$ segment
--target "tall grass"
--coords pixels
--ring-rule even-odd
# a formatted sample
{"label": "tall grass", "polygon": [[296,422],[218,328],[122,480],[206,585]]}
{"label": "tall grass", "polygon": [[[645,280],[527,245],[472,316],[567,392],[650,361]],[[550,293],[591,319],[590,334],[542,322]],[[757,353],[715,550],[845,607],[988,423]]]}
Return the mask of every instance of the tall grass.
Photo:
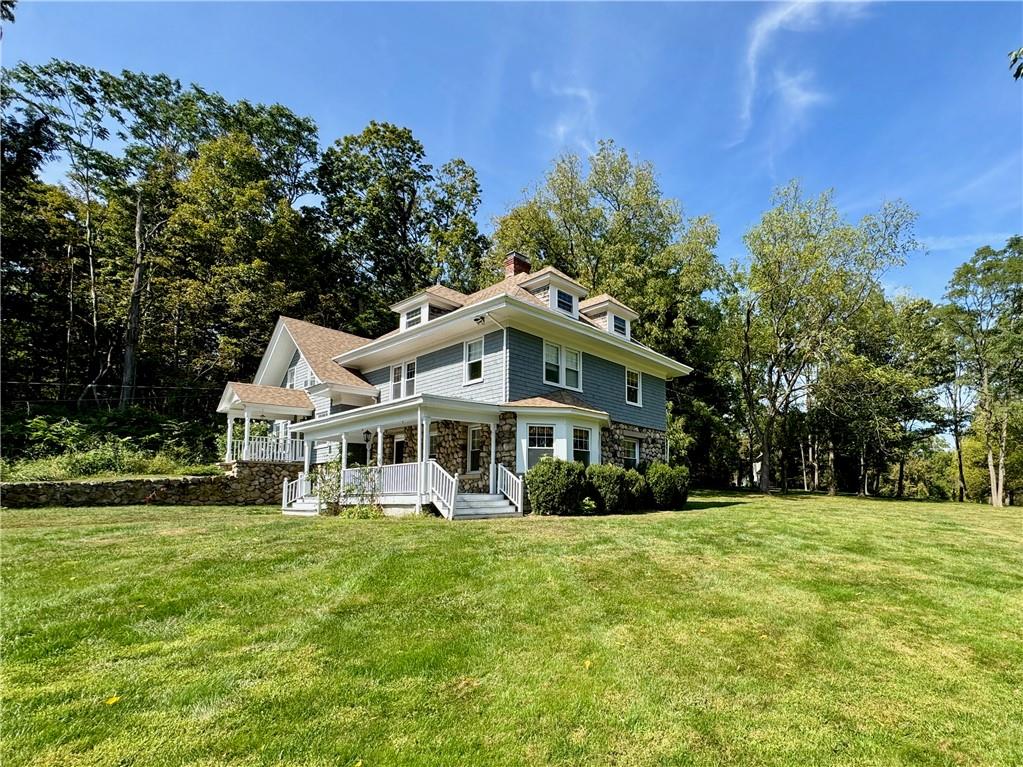
{"label": "tall grass", "polygon": [[167,452],[143,451],[123,440],[111,438],[94,447],[82,450],[72,450],[59,455],[10,462],[0,459],[0,481],[58,481],[94,477],[108,477],[138,475],[165,475],[214,474],[220,471],[215,465],[189,463]]}

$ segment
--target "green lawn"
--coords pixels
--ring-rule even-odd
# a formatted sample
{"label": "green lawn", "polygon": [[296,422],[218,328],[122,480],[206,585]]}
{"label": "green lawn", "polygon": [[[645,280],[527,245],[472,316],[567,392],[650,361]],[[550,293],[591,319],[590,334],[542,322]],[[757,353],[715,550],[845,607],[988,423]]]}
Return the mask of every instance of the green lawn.
{"label": "green lawn", "polygon": [[972,765],[1023,764],[1023,514],[970,505],[700,494],[686,512],[598,518],[531,518],[453,524],[436,519],[372,520],[292,519],[269,509],[139,508],[4,511],[1,515],[3,564],[3,700],[1,760],[7,765],[336,764],[512,765],[517,764]]}

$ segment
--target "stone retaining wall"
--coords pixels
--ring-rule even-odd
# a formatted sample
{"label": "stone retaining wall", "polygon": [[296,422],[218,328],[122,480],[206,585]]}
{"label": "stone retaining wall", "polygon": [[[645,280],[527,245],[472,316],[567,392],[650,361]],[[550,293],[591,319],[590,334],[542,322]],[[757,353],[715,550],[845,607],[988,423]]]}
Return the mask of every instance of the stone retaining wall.
{"label": "stone retaining wall", "polygon": [[21,508],[52,506],[165,505],[245,505],[280,504],[283,479],[296,479],[303,466],[299,463],[270,463],[236,462],[222,465],[226,473],[218,476],[204,476],[62,482],[30,482],[0,483],[0,504],[6,507]]}

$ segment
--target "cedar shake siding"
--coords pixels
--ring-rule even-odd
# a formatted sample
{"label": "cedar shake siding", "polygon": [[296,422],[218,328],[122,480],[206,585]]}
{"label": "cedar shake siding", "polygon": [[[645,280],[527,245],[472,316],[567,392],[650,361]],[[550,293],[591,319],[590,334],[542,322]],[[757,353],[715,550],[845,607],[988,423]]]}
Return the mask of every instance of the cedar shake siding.
{"label": "cedar shake siding", "polygon": [[[657,430],[667,430],[665,406],[666,380],[642,373],[642,408],[626,403],[624,366],[583,352],[582,371],[582,392],[574,392],[591,407],[607,412],[614,421]],[[543,382],[543,339],[516,329],[508,328],[508,400],[513,401],[563,391],[563,387],[549,385]]]}

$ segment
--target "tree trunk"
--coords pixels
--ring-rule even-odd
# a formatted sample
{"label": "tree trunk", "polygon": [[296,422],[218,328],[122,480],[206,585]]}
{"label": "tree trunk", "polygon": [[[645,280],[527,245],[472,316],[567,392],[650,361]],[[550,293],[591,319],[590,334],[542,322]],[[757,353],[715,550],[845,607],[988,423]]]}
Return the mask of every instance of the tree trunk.
{"label": "tree trunk", "polygon": [[961,443],[961,436],[957,425],[953,431],[958,467],[958,502],[963,503],[965,499],[966,487],[963,458]]}
{"label": "tree trunk", "polygon": [[760,490],[765,493],[770,493],[770,459],[772,446],[771,443],[771,435],[772,425],[769,421],[765,426],[763,433],[762,446],[762,453],[760,475]]}
{"label": "tree trunk", "polygon": [[900,499],[904,497],[904,486],[905,464],[905,455],[900,455],[898,479],[896,497]]}
{"label": "tree trunk", "polygon": [[829,476],[828,495],[833,496],[837,496],[838,488],[836,466],[836,457],[834,445],[833,443],[829,443],[829,455],[828,459],[829,465]]}
{"label": "tree trunk", "polygon": [[857,494],[860,496],[864,496],[868,495],[867,476],[865,453],[865,447],[861,447],[859,456],[860,460],[860,467],[858,489]]}
{"label": "tree trunk", "polygon": [[805,493],[809,491],[807,470],[806,463],[806,456],[802,440],[800,440],[800,453],[802,469],[803,483],[803,489]]}
{"label": "tree trunk", "polygon": [[136,196],[135,240],[136,248],[131,294],[125,334],[125,342],[122,371],[122,378],[119,402],[119,409],[123,410],[133,403],[134,397],[136,370],[136,357],[140,326],[141,310],[141,299],[144,269],[144,246],[142,232],[142,219],[143,211],[141,191]]}

